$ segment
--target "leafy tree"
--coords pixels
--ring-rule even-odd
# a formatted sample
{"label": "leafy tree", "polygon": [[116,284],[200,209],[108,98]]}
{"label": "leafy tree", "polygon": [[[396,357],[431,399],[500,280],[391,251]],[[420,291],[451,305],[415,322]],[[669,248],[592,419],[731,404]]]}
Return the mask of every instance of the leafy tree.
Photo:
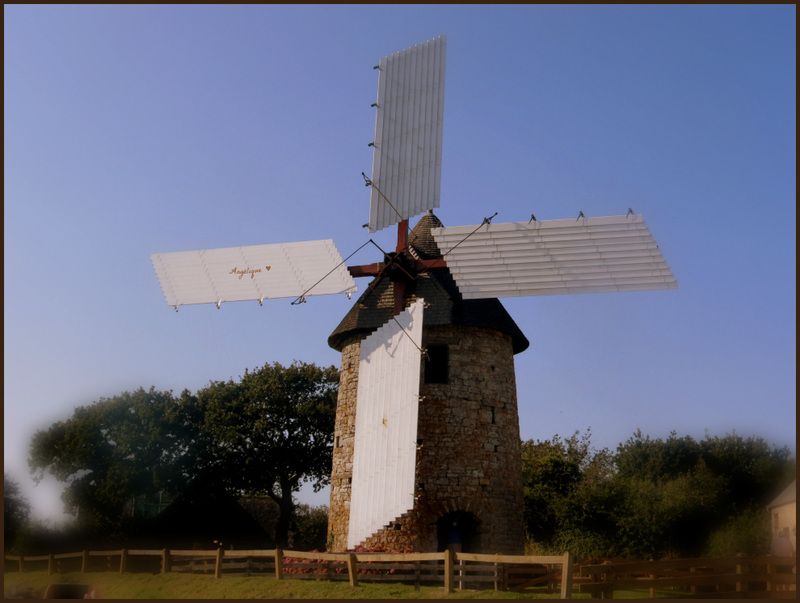
{"label": "leafy tree", "polygon": [[690,436],[679,438],[674,430],[666,440],[651,440],[649,436],[643,436],[641,430],[637,430],[632,437],[627,440],[625,444],[620,444],[614,460],[619,477],[624,479],[634,477],[656,483],[677,477],[691,470],[699,461],[701,454],[701,446]]}
{"label": "leafy tree", "polygon": [[232,490],[244,493],[265,494],[275,501],[281,510],[276,527],[276,542],[281,546],[287,546],[292,516],[295,508],[293,493],[298,491],[303,482],[311,482],[315,491],[328,484],[332,457],[332,446],[339,375],[336,367],[320,368],[313,364],[296,362],[286,368],[278,363],[268,364],[253,372],[246,371],[239,381],[213,382],[197,393],[197,411],[203,415],[198,453],[204,470]]}
{"label": "leafy tree", "polygon": [[25,527],[29,519],[30,513],[30,505],[20,492],[19,485],[8,474],[4,473],[4,486],[3,490],[4,500],[4,547],[5,551],[11,551],[14,547],[20,534]]}
{"label": "leafy tree", "polygon": [[701,441],[671,433],[667,439],[652,439],[638,431],[612,454],[608,450],[592,451],[589,433],[563,440],[557,436],[547,442],[523,442],[524,510],[529,537],[534,539],[534,550],[547,553],[568,550],[581,557],[617,557],[647,559],[705,554],[763,553],[769,541],[768,517],[763,507],[793,476],[795,465],[788,448],[775,448],[759,437],[743,438],[735,433],[720,437],[707,436]]}
{"label": "leafy tree", "polygon": [[591,433],[588,429],[582,437],[577,431],[571,437],[564,439],[557,435],[550,440],[538,441],[530,440],[522,443],[524,515],[529,540],[533,539],[541,550],[549,550],[554,547],[557,534],[564,531],[565,522],[574,523],[586,515],[578,509],[581,505],[577,497],[580,489],[585,496],[585,490],[604,481],[611,472],[610,454],[607,450],[593,451],[591,447]]}
{"label": "leafy tree", "polygon": [[292,523],[292,548],[296,550],[308,551],[315,550],[321,551],[326,549],[326,542],[329,510],[327,506],[312,507],[306,504],[301,504],[296,507]]}
{"label": "leafy tree", "polygon": [[734,512],[740,512],[755,506],[761,509],[778,492],[795,477],[796,466],[789,447],[773,447],[763,438],[753,437],[745,438],[734,432],[723,437],[707,435],[700,443],[704,462],[712,472],[723,480],[721,487],[724,498],[722,502]]}
{"label": "leafy tree", "polygon": [[571,492],[560,501],[558,507],[557,526],[548,551],[554,554],[569,551],[581,558],[617,556],[619,537],[619,510],[624,506],[626,491],[610,478],[602,481],[583,481]]}
{"label": "leafy tree", "polygon": [[771,520],[769,514],[760,509],[754,507],[740,512],[710,534],[705,547],[704,556],[732,556],[742,553],[746,555],[759,555],[769,550],[771,539]]}
{"label": "leafy tree", "polygon": [[190,485],[236,494],[266,494],[281,507],[275,539],[285,547],[294,507],[292,496],[304,481],[312,482],[316,491],[328,483],[331,463],[331,451],[339,372],[333,367],[324,369],[298,362],[286,368],[277,363],[246,373],[239,381],[213,382],[193,395],[186,390],[177,399],[172,393],[140,389],[76,409],[71,417],[33,435],[29,464],[36,480],[48,472],[67,485],[62,495],[67,513],[78,514],[79,523],[86,529],[110,538],[124,536],[126,531],[135,528],[133,520],[124,519],[126,507],[135,496],[156,496],[160,490],[176,496]]}
{"label": "leafy tree", "polygon": [[179,403],[171,393],[141,388],[132,393],[127,392],[109,399],[104,398],[92,405],[76,408],[71,418],[55,423],[45,430],[38,431],[32,439],[29,465],[36,479],[41,479],[46,471],[67,484],[62,496],[67,513],[78,515],[78,521],[85,528],[108,533],[121,530],[124,505],[135,495],[154,494],[162,489],[180,489],[192,476],[191,467],[186,458],[187,445],[192,439],[193,426],[185,422]]}

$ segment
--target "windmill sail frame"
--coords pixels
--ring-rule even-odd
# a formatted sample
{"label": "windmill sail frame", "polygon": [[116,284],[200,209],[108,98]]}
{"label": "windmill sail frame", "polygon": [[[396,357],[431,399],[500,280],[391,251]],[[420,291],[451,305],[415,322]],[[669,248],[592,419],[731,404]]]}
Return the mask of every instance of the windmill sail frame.
{"label": "windmill sail frame", "polygon": [[463,298],[469,299],[667,289],[677,288],[677,283],[641,215],[629,214],[625,216],[616,216],[491,224],[436,228],[430,231],[447,260],[447,264]]}
{"label": "windmill sail frame", "polygon": [[151,259],[168,304],[176,308],[182,305],[214,303],[218,306],[224,302],[253,300],[261,302],[266,299],[342,293],[349,295],[357,291],[357,287],[332,239],[154,254]]}
{"label": "windmill sail frame", "polygon": [[446,36],[441,36],[380,59],[379,70],[372,176],[369,222],[369,231],[372,233],[439,206],[440,200],[443,130]]}
{"label": "windmill sail frame", "polygon": [[354,548],[382,527],[413,508],[417,429],[421,367],[421,349],[424,300],[418,299],[415,303],[362,341],[359,365],[353,460],[352,487],[348,536],[348,548]]}

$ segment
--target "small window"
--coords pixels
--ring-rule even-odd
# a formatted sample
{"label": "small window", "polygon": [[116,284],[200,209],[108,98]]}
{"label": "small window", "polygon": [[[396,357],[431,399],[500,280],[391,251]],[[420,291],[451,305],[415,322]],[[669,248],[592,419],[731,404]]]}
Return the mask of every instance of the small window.
{"label": "small window", "polygon": [[425,361],[425,369],[424,382],[427,384],[447,384],[449,377],[449,351],[447,345],[432,345],[427,347],[427,357]]}

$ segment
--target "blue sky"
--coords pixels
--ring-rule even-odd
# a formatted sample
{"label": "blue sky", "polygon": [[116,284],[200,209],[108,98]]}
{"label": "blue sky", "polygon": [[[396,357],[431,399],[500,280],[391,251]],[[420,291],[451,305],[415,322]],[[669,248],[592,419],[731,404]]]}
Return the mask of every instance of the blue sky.
{"label": "blue sky", "polygon": [[[343,296],[312,297],[299,307],[282,300],[185,307],[177,313],[166,305],[149,258],[160,252],[333,238],[344,257],[367,241],[368,195],[360,172],[370,173],[377,74],[372,68],[381,57],[439,35],[448,35],[441,207],[435,212],[446,225],[476,224],[495,212],[499,221],[625,214],[630,206],[644,217],[680,285],[678,290],[503,300],[532,346],[516,358],[522,438],[546,439],[592,428],[594,446],[615,448],[638,428],[653,437],[723,435],[734,430],[795,449],[796,125],[796,7],[768,6],[22,6],[4,7],[4,298],[4,464],[42,518],[58,518],[58,490],[51,482],[32,488],[25,464],[32,433],[72,414],[73,408],[138,387],[192,391],[274,361],[340,364],[325,340],[352,304]],[[378,262],[375,248],[368,245],[350,263]],[[371,235],[380,246],[393,246],[394,230]],[[324,505],[326,496],[302,493],[299,500]]]}

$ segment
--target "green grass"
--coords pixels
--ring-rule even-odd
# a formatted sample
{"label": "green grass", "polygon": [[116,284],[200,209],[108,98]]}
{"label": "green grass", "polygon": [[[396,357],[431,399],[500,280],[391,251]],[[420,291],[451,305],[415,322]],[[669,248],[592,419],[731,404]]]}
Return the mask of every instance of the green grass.
{"label": "green grass", "polygon": [[[442,586],[422,586],[418,591],[412,586],[396,583],[362,581],[355,589],[347,582],[320,580],[278,580],[273,577],[256,576],[248,577],[224,576],[218,580],[211,575],[176,573],[161,574],[141,573],[89,572],[85,574],[78,572],[48,575],[46,571],[5,571],[4,576],[4,598],[41,598],[48,585],[55,583],[72,583],[91,584],[101,598],[118,599],[354,599],[558,599],[560,594],[499,592],[492,590],[457,590],[448,595]],[[648,590],[635,591],[614,591],[614,599],[639,599],[648,597]],[[679,593],[659,590],[657,598],[677,598]],[[590,595],[573,593],[572,599],[587,599]]]}
{"label": "green grass", "polygon": [[272,577],[241,577],[227,576],[217,579],[210,575],[173,573],[163,574],[121,574],[110,572],[71,573],[48,575],[46,571],[16,572],[12,571],[4,573],[4,593],[7,598],[22,594],[27,598],[41,598],[47,586],[53,583],[81,583],[93,585],[101,598],[152,599],[287,599],[291,598],[306,599],[318,598],[353,599],[422,598],[486,599],[558,598],[558,593],[537,595],[506,592],[464,590],[446,594],[442,586],[422,586],[418,591],[412,586],[393,583],[374,583],[362,582],[355,589],[346,582],[333,582],[322,580],[278,580]]}

